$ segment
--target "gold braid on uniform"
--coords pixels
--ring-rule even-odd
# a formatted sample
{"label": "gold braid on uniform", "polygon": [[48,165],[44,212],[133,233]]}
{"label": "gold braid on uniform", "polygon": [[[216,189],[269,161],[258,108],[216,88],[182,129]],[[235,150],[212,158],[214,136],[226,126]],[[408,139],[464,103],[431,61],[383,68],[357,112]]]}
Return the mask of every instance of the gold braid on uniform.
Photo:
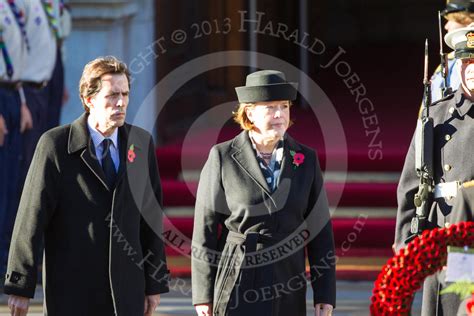
{"label": "gold braid on uniform", "polygon": [[469,181],[465,182],[461,185],[465,188],[474,187],[474,180]]}

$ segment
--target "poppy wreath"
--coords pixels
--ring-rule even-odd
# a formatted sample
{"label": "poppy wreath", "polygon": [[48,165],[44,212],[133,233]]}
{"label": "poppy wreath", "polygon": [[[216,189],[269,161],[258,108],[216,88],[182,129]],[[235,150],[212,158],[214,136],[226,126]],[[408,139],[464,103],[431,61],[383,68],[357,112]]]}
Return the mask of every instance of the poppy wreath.
{"label": "poppy wreath", "polygon": [[411,307],[415,292],[422,287],[424,279],[440,270],[446,265],[447,259],[447,245],[462,247],[466,246],[474,247],[474,222],[461,222],[452,225],[447,228],[438,228],[431,230],[427,230],[410,242],[386,263],[374,284],[373,294],[371,298],[371,302],[370,311],[372,316],[385,315],[410,315]]}

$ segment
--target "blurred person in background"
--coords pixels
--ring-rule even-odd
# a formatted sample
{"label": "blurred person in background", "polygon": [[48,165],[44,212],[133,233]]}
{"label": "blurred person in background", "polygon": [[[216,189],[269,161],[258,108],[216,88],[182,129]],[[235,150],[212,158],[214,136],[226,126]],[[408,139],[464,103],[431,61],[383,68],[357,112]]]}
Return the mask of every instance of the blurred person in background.
{"label": "blurred person in background", "polygon": [[[69,96],[64,84],[64,56],[65,54],[63,44],[65,40],[71,31],[71,17],[68,8],[64,3],[64,0],[50,0],[52,13],[48,18],[49,24],[55,35],[57,46],[56,60],[52,75],[46,87],[49,97],[49,102],[47,108],[46,130],[48,130],[59,125],[62,106],[68,100]],[[42,6],[46,10],[48,6]]]}
{"label": "blurred person in background", "polygon": [[5,274],[10,241],[17,209],[16,196],[20,182],[20,165],[23,133],[32,128],[32,118],[26,103],[24,92],[20,81],[28,51],[28,40],[25,28],[26,17],[24,4],[22,0],[11,1],[0,0],[0,45],[1,49],[0,56],[0,279],[3,280]]}
{"label": "blurred person in background", "polygon": [[[20,187],[16,195],[15,202],[18,204],[25,179],[38,141],[41,135],[52,126],[48,123],[51,113],[58,113],[56,117],[60,117],[57,109],[57,94],[63,95],[63,80],[60,45],[63,38],[62,26],[67,24],[61,23],[61,7],[61,0],[29,0],[25,2],[26,21],[25,28],[29,43],[28,56],[25,63],[21,78],[25,93],[26,101],[33,120],[33,128],[25,133],[22,148],[22,157],[20,175]],[[56,126],[59,121],[54,119]]]}

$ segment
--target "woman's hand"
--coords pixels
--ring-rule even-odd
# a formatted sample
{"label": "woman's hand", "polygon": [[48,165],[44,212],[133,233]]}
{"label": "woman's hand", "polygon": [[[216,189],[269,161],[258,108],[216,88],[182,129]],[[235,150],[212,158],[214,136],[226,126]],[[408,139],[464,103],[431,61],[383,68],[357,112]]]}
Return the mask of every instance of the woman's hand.
{"label": "woman's hand", "polygon": [[315,316],[332,316],[333,306],[331,306],[333,305],[320,303],[315,305]]}
{"label": "woman's hand", "polygon": [[212,311],[212,304],[202,304],[198,305],[195,305],[195,308],[198,316],[212,316],[213,312]]}

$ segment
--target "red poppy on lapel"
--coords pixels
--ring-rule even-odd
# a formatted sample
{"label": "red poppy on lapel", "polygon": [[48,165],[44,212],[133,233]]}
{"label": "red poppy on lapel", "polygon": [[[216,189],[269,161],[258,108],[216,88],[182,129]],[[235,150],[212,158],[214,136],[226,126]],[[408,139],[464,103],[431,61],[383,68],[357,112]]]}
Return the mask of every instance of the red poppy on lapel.
{"label": "red poppy on lapel", "polygon": [[293,158],[294,169],[295,169],[304,162],[305,157],[303,153],[298,153],[294,151],[291,150],[290,153]]}
{"label": "red poppy on lapel", "polygon": [[135,158],[136,158],[136,155],[134,151],[134,145],[132,145],[134,144],[130,145],[127,156],[128,156],[128,161],[131,163],[133,163]]}

